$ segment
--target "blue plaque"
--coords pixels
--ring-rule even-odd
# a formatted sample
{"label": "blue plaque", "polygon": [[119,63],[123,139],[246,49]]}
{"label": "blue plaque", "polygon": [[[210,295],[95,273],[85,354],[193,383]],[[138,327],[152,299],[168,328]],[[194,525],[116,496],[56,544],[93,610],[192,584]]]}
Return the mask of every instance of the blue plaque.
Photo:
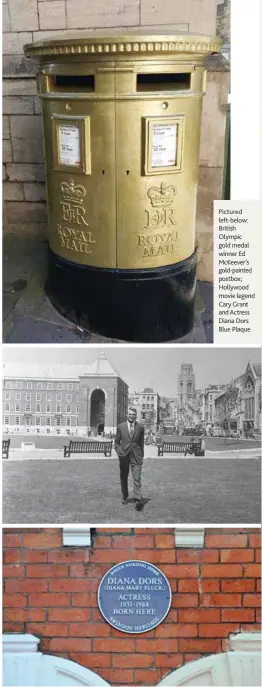
{"label": "blue plaque", "polygon": [[101,580],[98,591],[98,604],[101,612],[107,622],[115,628],[125,633],[141,633],[149,631],[161,623],[166,616],[171,606],[172,594],[168,580],[159,568],[149,563],[138,560],[129,560],[112,567]]}

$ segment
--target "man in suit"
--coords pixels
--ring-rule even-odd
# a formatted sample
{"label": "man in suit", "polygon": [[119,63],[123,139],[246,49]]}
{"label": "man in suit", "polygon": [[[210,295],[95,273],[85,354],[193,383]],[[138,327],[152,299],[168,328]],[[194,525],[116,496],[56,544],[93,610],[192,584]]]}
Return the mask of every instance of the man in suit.
{"label": "man in suit", "polygon": [[131,466],[134,488],[134,499],[136,502],[135,510],[142,510],[143,504],[141,490],[141,476],[144,453],[144,427],[136,421],[137,411],[133,407],[128,410],[128,418],[126,422],[120,424],[117,428],[115,443],[115,449],[119,458],[120,472],[120,478],[122,494],[122,503],[126,504],[128,496],[128,480],[129,470]]}

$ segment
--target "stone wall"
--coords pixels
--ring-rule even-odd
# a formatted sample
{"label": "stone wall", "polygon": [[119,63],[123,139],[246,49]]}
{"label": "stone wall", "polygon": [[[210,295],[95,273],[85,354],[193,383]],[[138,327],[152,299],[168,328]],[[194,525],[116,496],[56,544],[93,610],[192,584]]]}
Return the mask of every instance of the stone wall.
{"label": "stone wall", "polygon": [[[92,546],[62,546],[62,528],[5,528],[3,536],[4,561],[3,576],[4,582],[3,605],[4,632],[27,633],[40,637],[40,651],[70,659],[94,671],[112,685],[155,685],[169,672],[204,655],[218,653],[228,650],[228,635],[240,632],[255,632],[260,630],[260,530],[253,528],[206,528],[203,548],[180,548],[175,542],[175,530],[171,528],[108,528],[93,529]],[[97,591],[100,580],[112,566],[130,559],[146,561],[159,567],[168,578],[172,591],[172,604],[168,615],[158,627],[143,634],[130,635],[114,629],[103,618],[97,605]]]}
{"label": "stone wall", "polygon": [[[41,107],[36,87],[34,63],[23,56],[23,44],[56,34],[64,35],[68,30],[88,28],[95,29],[142,26],[153,31],[169,29],[214,34],[216,30],[217,0],[166,0],[3,0],[3,139],[3,197],[5,202],[4,223],[5,231],[22,234],[37,239],[45,238],[47,217],[46,209],[42,141]],[[221,197],[222,188],[226,110],[228,87],[228,67],[210,62],[204,106],[201,140],[197,231],[199,250],[199,278],[212,280],[212,199]]]}

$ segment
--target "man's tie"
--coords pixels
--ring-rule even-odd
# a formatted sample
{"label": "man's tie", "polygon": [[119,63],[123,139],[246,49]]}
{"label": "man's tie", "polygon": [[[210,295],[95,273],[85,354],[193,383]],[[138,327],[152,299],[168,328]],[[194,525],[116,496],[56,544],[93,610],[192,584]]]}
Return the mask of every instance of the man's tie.
{"label": "man's tie", "polygon": [[132,438],[134,433],[134,429],[133,425],[130,425],[130,438]]}

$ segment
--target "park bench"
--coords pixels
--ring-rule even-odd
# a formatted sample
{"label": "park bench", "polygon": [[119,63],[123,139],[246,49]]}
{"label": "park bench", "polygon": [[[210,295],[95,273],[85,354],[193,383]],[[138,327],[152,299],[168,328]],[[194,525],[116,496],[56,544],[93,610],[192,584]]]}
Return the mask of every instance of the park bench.
{"label": "park bench", "polygon": [[196,456],[205,456],[205,447],[203,439],[200,439],[193,442],[189,440],[183,441],[163,441],[158,447],[158,456],[163,456],[164,453],[183,453],[184,455],[192,453]]}
{"label": "park bench", "polygon": [[78,441],[70,440],[69,445],[64,446],[64,457],[69,457],[73,453],[102,453],[106,456],[111,456],[113,442],[111,441],[85,440]]}
{"label": "park bench", "polygon": [[6,439],[8,440],[2,440],[2,458],[4,459],[8,459],[9,457],[10,439]]}

